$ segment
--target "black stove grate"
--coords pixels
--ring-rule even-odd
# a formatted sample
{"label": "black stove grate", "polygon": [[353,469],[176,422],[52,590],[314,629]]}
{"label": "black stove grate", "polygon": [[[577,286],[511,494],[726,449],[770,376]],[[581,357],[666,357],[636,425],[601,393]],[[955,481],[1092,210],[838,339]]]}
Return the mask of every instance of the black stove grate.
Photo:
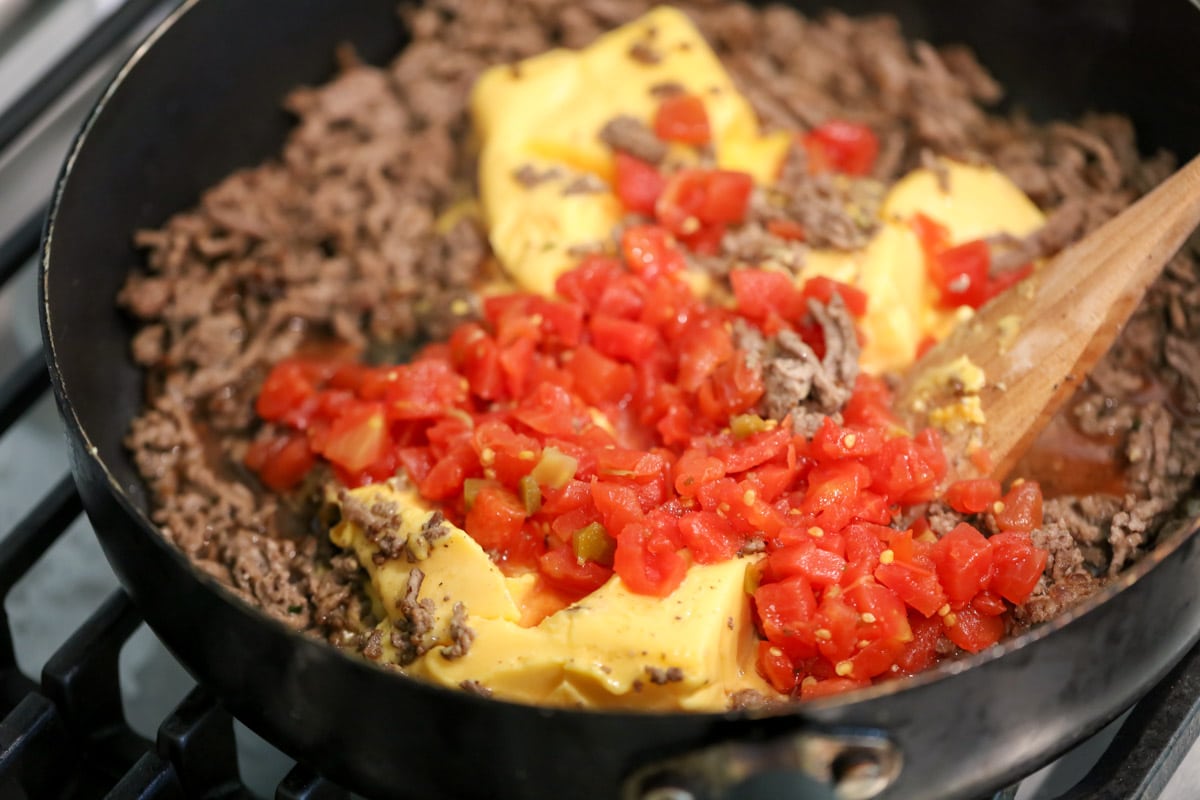
{"label": "black stove grate", "polygon": [[[125,718],[117,667],[121,649],[143,621],[127,596],[119,590],[106,599],[45,664],[39,683],[19,670],[8,615],[0,606],[0,798],[113,798],[117,800],[165,800],[177,798],[252,798],[240,778],[232,717],[201,687],[197,685],[161,724],[154,743],[132,730]],[[1199,646],[1137,705],[1097,764],[1064,798],[1071,800],[1110,800],[1158,797],[1200,732],[1200,650]],[[9,145],[102,56],[121,44],[162,0],[128,0],[0,117],[0,152]],[[16,584],[83,511],[69,474],[52,486],[29,513],[8,531],[0,530],[0,600],[5,599]],[[50,389],[43,355],[35,352],[0,382],[0,437]],[[0,289],[35,256],[45,208],[44,203],[0,243]],[[277,800],[344,800],[352,795],[300,763],[289,772],[274,792]]]}

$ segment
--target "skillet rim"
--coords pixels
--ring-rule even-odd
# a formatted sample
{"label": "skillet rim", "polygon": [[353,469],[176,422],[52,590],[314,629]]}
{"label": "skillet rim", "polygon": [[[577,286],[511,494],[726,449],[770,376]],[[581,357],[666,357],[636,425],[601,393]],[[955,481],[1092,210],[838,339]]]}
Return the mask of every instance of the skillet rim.
{"label": "skillet rim", "polygon": [[[161,530],[123,489],[78,418],[57,355],[68,346],[55,338],[49,284],[61,203],[70,186],[74,165],[84,153],[90,132],[105,114],[110,99],[123,90],[143,59],[201,0],[183,0],[140,42],[107,83],[73,139],[56,180],[43,231],[38,261],[38,311],[44,353],[52,389],[68,435],[82,445],[82,454],[92,470],[103,476],[106,491],[140,532],[204,586],[242,614],[292,640],[294,646],[320,648],[323,657],[335,656],[350,669],[390,675],[399,685],[443,697],[501,707],[541,717],[565,716],[570,719],[603,716],[634,720],[649,717],[684,717],[705,722],[795,718],[802,723],[809,710],[820,712],[837,708],[859,708],[873,700],[940,682],[1038,644],[1069,625],[1076,624],[1147,575],[1200,530],[1200,515],[1166,523],[1178,525],[1140,560],[1078,606],[991,648],[910,676],[824,698],[795,703],[779,708],[705,712],[645,710],[626,708],[584,709],[538,705],[497,698],[486,698],[418,679],[345,651],[321,639],[293,629],[245,600],[212,576],[199,569]],[[78,468],[72,463],[73,477]]]}

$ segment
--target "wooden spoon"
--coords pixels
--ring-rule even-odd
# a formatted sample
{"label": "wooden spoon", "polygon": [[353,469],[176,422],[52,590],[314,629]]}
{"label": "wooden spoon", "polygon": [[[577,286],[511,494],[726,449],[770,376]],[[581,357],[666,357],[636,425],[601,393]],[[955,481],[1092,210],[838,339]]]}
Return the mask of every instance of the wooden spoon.
{"label": "wooden spoon", "polygon": [[[931,423],[944,428],[946,449],[951,455],[947,481],[973,477],[1004,478],[1033,440],[1109,348],[1150,285],[1200,222],[1200,157],[1196,158],[1130,207],[1038,268],[1030,278],[990,302],[919,360],[903,379],[896,395],[896,410],[919,428]],[[971,365],[983,370],[983,386],[977,392],[980,374]],[[987,456],[967,457],[981,447]]]}

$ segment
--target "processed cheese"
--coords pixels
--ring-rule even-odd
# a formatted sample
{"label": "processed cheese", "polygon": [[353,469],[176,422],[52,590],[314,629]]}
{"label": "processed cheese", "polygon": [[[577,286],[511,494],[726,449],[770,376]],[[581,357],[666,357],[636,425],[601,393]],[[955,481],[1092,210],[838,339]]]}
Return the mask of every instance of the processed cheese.
{"label": "processed cheese", "polygon": [[[512,65],[492,67],[479,78],[471,97],[472,120],[481,144],[479,163],[480,194],[491,245],[502,265],[522,288],[551,295],[556,277],[577,263],[576,248],[607,241],[623,212],[611,188],[614,153],[598,136],[606,123],[618,115],[627,115],[649,124],[661,100],[654,88],[670,84],[702,97],[708,115],[718,165],[747,171],[763,182],[773,177],[789,142],[788,134],[760,135],[756,116],[700,33],[682,11],[661,6],[578,51],[554,50]],[[604,191],[575,192],[570,189],[584,174],[606,182]],[[639,43],[653,49],[658,60],[638,59],[632,54]],[[542,178],[531,186],[516,177],[524,166]]]}
{"label": "processed cheese", "polygon": [[[415,601],[426,601],[432,617],[422,643],[423,654],[403,670],[452,688],[474,680],[500,698],[530,703],[598,708],[628,706],[635,694],[639,709],[724,710],[736,691],[751,689],[768,694],[773,690],[755,673],[754,662],[756,636],[745,586],[746,559],[734,559],[720,564],[691,566],[681,586],[664,599],[631,593],[616,576],[584,599],[541,620],[537,625],[525,625],[523,604],[534,587],[533,576],[505,577],[475,540],[456,527],[443,522],[436,538],[426,533],[433,514],[411,490],[387,483],[354,489],[352,496],[368,506],[390,504],[398,510],[396,530],[389,531],[413,556],[377,560],[379,549],[356,523],[344,519],[330,534],[335,544],[354,551],[370,577],[371,586],[387,618],[380,624],[379,661],[396,664],[400,655],[390,641],[397,625],[405,625],[404,604],[415,568],[423,574]],[[455,643],[454,606],[461,602],[472,639],[465,655],[447,657]]]}

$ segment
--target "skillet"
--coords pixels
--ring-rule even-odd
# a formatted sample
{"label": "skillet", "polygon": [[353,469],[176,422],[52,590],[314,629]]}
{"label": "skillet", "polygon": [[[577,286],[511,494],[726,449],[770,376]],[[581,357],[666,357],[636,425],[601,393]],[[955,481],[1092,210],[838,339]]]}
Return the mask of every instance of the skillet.
{"label": "skillet", "polygon": [[[378,797],[672,798],[738,796],[969,798],[990,792],[1041,765],[1114,718],[1164,675],[1200,634],[1200,560],[1194,522],[1185,512],[1153,552],[1082,607],[989,651],[912,678],[770,715],[552,711],[491,700],[411,681],[291,631],[248,605],[191,565],[148,521],[148,498],[121,440],[144,397],[142,376],[129,357],[130,326],[113,301],[136,257],[130,232],[159,224],[225,175],[277,152],[289,122],[278,101],[294,85],[319,82],[333,72],[335,45],[351,41],[366,60],[378,64],[405,41],[391,0],[257,0],[187,0],[130,59],[101,98],[67,158],[48,220],[41,267],[41,314],[53,386],[68,429],[74,476],[109,560],[151,627],[190,671],[235,715],[282,749],[351,789]],[[910,37],[967,42],[1034,117],[1070,117],[1092,106],[1132,116],[1144,148],[1166,147],[1186,159],[1200,147],[1200,75],[1186,55],[1200,36],[1200,12],[1184,0],[965,4],[947,0],[893,3],[852,0],[838,5],[850,13],[884,10],[899,14]],[[808,14],[828,4],[797,3]]]}

